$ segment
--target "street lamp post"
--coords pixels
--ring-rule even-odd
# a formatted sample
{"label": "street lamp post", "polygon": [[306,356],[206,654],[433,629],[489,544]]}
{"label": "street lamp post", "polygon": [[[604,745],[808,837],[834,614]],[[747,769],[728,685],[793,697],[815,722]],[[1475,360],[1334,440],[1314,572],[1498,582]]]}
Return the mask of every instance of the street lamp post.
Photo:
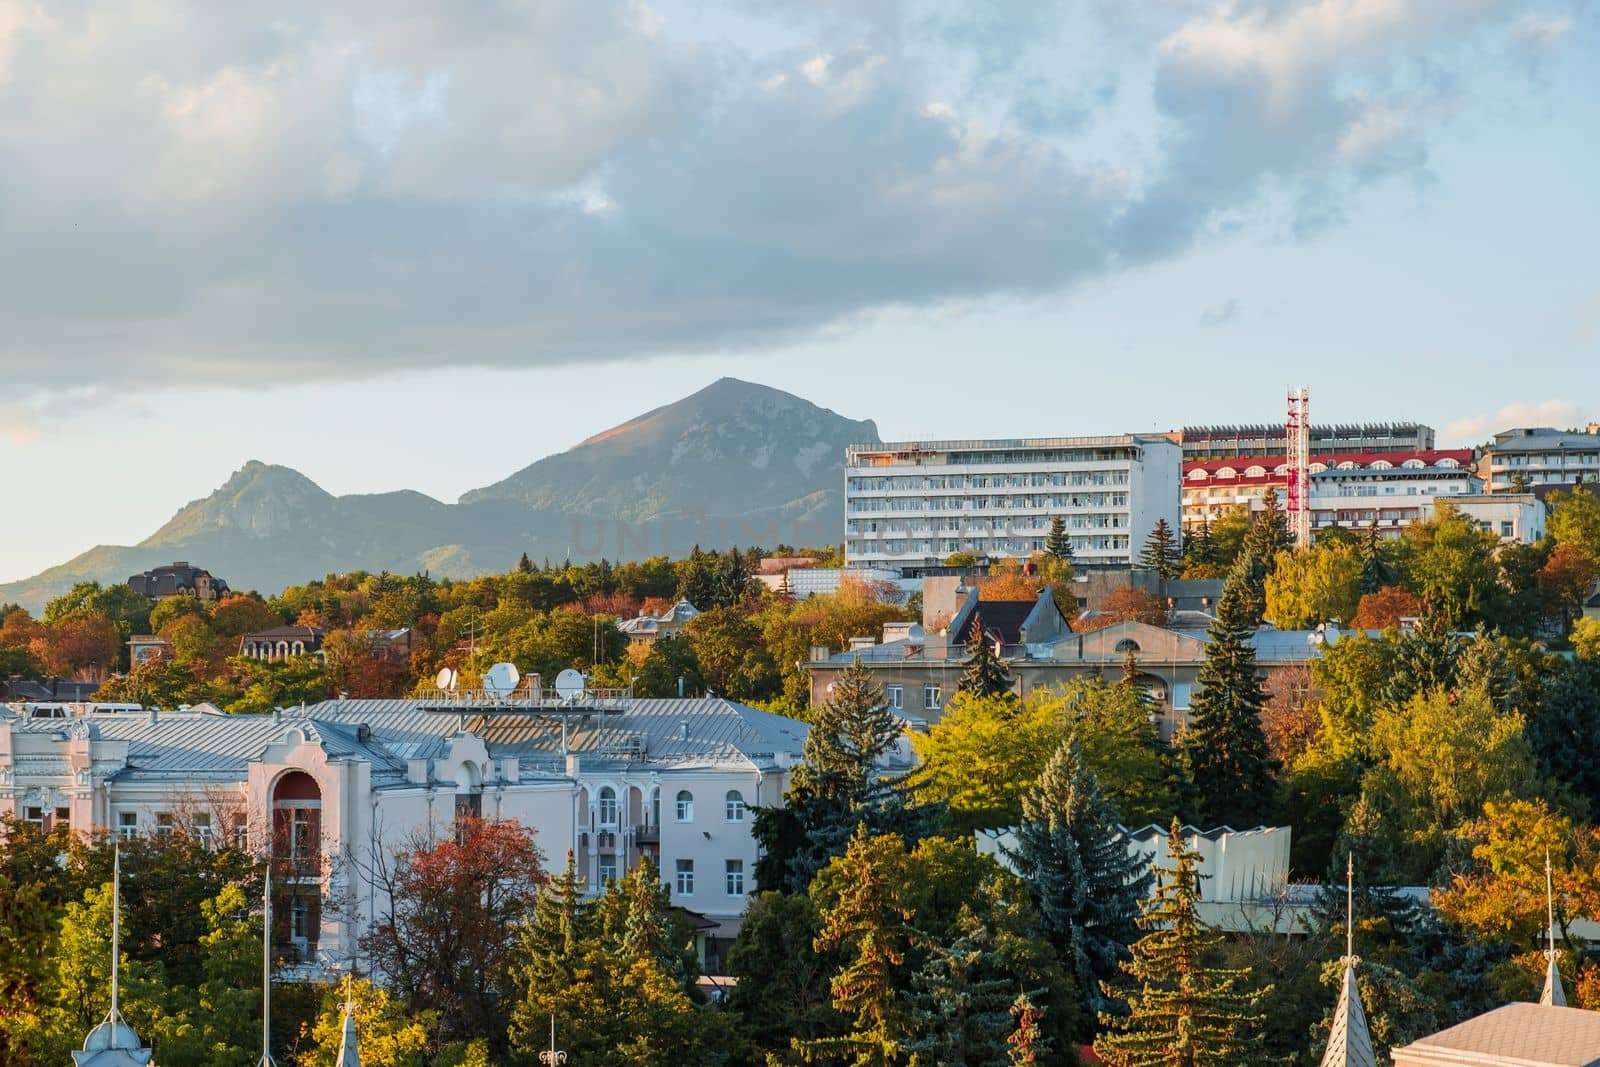
{"label": "street lamp post", "polygon": [[567,1052],[556,1049],[555,1040],[555,1021],[552,1013],[550,1020],[550,1047],[548,1051],[539,1052],[538,1060],[547,1067],[557,1067],[567,1062]]}

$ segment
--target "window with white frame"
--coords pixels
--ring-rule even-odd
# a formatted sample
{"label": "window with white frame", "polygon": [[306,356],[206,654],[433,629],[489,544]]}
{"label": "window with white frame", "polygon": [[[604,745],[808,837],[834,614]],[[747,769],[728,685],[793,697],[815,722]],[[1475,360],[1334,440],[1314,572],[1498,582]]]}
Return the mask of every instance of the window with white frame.
{"label": "window with white frame", "polygon": [[937,685],[924,685],[924,708],[928,710],[939,710],[942,706],[942,696],[941,687]]}
{"label": "window with white frame", "polygon": [[34,826],[42,833],[45,829],[45,821],[44,808],[37,806],[28,806],[24,808],[24,820]]}
{"label": "window with white frame", "polygon": [[617,879],[617,864],[615,855],[601,855],[599,859],[599,878],[602,885],[609,884]]}
{"label": "window with white frame", "polygon": [[680,790],[676,796],[676,819],[680,822],[692,822],[694,817],[694,802],[692,792],[685,790]]}
{"label": "window with white frame", "polygon": [[117,831],[122,840],[133,840],[138,834],[138,816],[136,812],[124,811],[117,814]]}
{"label": "window with white frame", "polygon": [[726,893],[730,896],[741,896],[745,894],[744,860],[726,860],[725,865],[725,873]]}
{"label": "window with white frame", "polygon": [[598,822],[601,827],[615,827],[618,823],[618,803],[615,790],[608,786],[603,788],[599,791],[598,806]]}
{"label": "window with white frame", "polygon": [[196,813],[192,819],[192,828],[197,839],[202,846],[209,849],[212,845],[212,834],[211,817],[209,813]]}
{"label": "window with white frame", "polygon": [[731,822],[740,822],[744,820],[746,809],[746,805],[741,792],[737,790],[729,790],[725,798],[725,820]]}
{"label": "window with white frame", "polygon": [[174,817],[171,812],[158,812],[156,816],[156,834],[158,838],[164,838],[170,835],[175,825]]}
{"label": "window with white frame", "polygon": [[692,895],[694,891],[695,874],[694,869],[694,861],[690,859],[677,859],[675,867],[675,890],[680,895]]}
{"label": "window with white frame", "polygon": [[890,708],[897,710],[903,709],[903,686],[899,685],[889,685],[884,688]]}

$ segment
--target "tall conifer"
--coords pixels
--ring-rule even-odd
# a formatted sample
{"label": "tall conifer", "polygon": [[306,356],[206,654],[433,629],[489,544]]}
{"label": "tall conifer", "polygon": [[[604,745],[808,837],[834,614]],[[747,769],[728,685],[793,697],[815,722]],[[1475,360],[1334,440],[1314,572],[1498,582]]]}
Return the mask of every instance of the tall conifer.
{"label": "tall conifer", "polygon": [[1138,905],[1151,883],[1147,860],[1130,853],[1115,810],[1103,797],[1093,772],[1085,765],[1075,735],[1054,752],[1033,790],[1023,798],[1023,819],[1018,828],[1016,849],[1008,856],[1028,887],[1040,916],[1042,932],[1055,949],[1063,967],[1074,976],[1082,1002],[1091,1015],[1120,1011],[1120,1005],[1106,999],[1101,984],[1115,975],[1120,962],[1128,958],[1128,946],[1137,935]]}
{"label": "tall conifer", "polygon": [[1255,625],[1248,607],[1244,560],[1240,559],[1225,585],[1209,633],[1205,662],[1199,673],[1184,739],[1202,816],[1213,825],[1227,824],[1241,829],[1264,822],[1273,799],[1276,766],[1259,719],[1268,699],[1256,672],[1256,656],[1251,640]]}
{"label": "tall conifer", "polygon": [[1121,967],[1136,985],[1126,996],[1131,1010],[1126,1017],[1102,1016],[1108,1030],[1094,1042],[1095,1053],[1113,1067],[1209,1067],[1253,1062],[1252,1033],[1262,1021],[1255,1007],[1268,990],[1242,988],[1249,972],[1209,967],[1203,961],[1222,939],[1201,922],[1196,911],[1199,898],[1199,853],[1186,847],[1175,819],[1167,843],[1175,868],[1162,871],[1155,896],[1144,903],[1138,925],[1146,932],[1132,947],[1132,959]]}
{"label": "tall conifer", "polygon": [[981,619],[974,615],[967,644],[968,658],[958,685],[958,691],[977,697],[1000,696],[1011,693],[1012,679],[1006,666],[996,653],[982,626]]}
{"label": "tall conifer", "polygon": [[1159,518],[1147,538],[1139,558],[1139,565],[1155,572],[1163,579],[1175,577],[1182,559],[1178,539],[1165,518]]}
{"label": "tall conifer", "polygon": [[1045,541],[1045,552],[1054,559],[1071,562],[1073,555],[1070,539],[1067,535],[1063,518],[1059,515],[1053,515],[1051,519],[1048,532]]}

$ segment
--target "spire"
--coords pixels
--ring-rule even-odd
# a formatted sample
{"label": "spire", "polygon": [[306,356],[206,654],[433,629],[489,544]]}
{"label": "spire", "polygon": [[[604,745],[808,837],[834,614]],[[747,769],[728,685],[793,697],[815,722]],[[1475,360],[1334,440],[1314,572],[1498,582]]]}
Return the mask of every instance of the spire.
{"label": "spire", "polygon": [[269,854],[266,864],[263,893],[263,990],[262,1053],[258,1067],[277,1067],[270,1053],[270,1013],[271,991],[271,945],[272,923],[271,900],[271,858]]}
{"label": "spire", "polygon": [[110,981],[110,1009],[104,1020],[87,1035],[82,1050],[71,1053],[76,1067],[144,1067],[150,1063],[152,1051],[143,1047],[136,1034],[120,1015],[120,845],[114,847],[112,914],[112,961]]}
{"label": "spire", "polygon": [[1340,994],[1335,1010],[1328,1045],[1321,1061],[1321,1067],[1377,1067],[1369,1030],[1355,976],[1355,968],[1359,961],[1353,951],[1353,857],[1347,854],[1347,880],[1346,953],[1342,959],[1343,969]]}
{"label": "spire", "polygon": [[359,1052],[359,1042],[352,1000],[353,971],[345,976],[345,1000],[343,1010],[343,1029],[338,1057],[334,1067],[361,1067]]}
{"label": "spire", "polygon": [[1558,964],[1559,954],[1555,947],[1554,939],[1553,874],[1549,850],[1546,848],[1547,915],[1547,947],[1546,951],[1547,965],[1544,985],[1539,1002],[1541,1005],[1566,1006],[1565,998]]}

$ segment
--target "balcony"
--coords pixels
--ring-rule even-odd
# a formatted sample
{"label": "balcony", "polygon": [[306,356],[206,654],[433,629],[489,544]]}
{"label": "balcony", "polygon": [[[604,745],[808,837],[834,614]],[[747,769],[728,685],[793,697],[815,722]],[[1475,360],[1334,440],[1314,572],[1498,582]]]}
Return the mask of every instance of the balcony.
{"label": "balcony", "polygon": [[639,845],[653,844],[659,846],[660,838],[660,829],[658,825],[639,825],[632,828],[634,842]]}

